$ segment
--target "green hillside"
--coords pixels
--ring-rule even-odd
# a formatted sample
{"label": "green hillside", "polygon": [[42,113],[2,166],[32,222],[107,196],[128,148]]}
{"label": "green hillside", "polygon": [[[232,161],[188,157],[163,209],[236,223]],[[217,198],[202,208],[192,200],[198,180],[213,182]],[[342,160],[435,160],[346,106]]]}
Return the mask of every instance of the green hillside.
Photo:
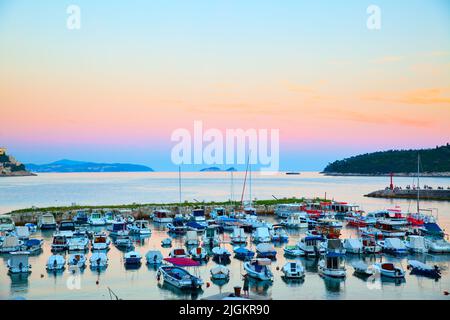
{"label": "green hillside", "polygon": [[393,150],[370,153],[355,156],[341,160],[335,161],[327,166],[323,171],[325,173],[341,173],[345,174],[349,173],[360,174],[377,174],[402,173],[412,173],[417,172],[417,155],[420,154],[421,163],[420,168],[421,172],[435,173],[442,172],[450,172],[450,146],[447,142],[447,145],[442,146],[431,149],[409,150]]}

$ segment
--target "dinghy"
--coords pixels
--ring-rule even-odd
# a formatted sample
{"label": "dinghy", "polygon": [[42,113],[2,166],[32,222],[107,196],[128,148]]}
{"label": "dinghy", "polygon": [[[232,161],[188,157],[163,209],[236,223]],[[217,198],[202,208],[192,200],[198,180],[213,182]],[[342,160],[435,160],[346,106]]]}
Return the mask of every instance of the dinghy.
{"label": "dinghy", "polygon": [[283,266],[282,271],[284,275],[283,277],[286,279],[301,279],[305,277],[305,271],[303,265],[299,262],[288,262]]}
{"label": "dinghy", "polygon": [[161,246],[166,247],[170,247],[172,244],[172,239],[170,238],[166,238],[161,241]]}
{"label": "dinghy", "polygon": [[31,254],[29,255],[40,253],[42,250],[43,240],[34,238],[26,241],[25,240],[24,247],[25,251],[27,251]]}
{"label": "dinghy", "polygon": [[226,267],[222,265],[217,265],[210,270],[212,280],[229,280],[230,274],[230,270]]}
{"label": "dinghy", "polygon": [[414,253],[427,253],[428,251],[427,247],[426,246],[424,237],[415,235],[411,235],[407,237],[407,238],[404,242],[404,244],[408,250]]}
{"label": "dinghy", "polygon": [[259,258],[251,261],[244,262],[244,268],[249,276],[256,279],[264,281],[273,281],[273,275],[270,269],[271,260],[266,258]]}
{"label": "dinghy", "polygon": [[394,255],[402,255],[407,254],[407,249],[404,243],[400,239],[396,238],[387,238],[387,239],[376,242],[382,247],[383,252]]}
{"label": "dinghy", "polygon": [[160,267],[159,267],[157,275],[159,279],[162,275],[163,281],[176,287],[180,289],[184,289],[195,290],[200,289],[204,282],[200,278],[195,276],[191,274],[186,270],[181,267],[175,266],[169,266],[165,265]]}
{"label": "dinghy", "polygon": [[261,243],[256,246],[256,250],[258,258],[268,258],[273,260],[276,259],[276,255],[277,253],[273,245],[269,243]]}
{"label": "dinghy", "polygon": [[141,265],[141,261],[142,257],[140,253],[135,251],[131,251],[124,254],[124,263],[126,267],[139,266]]}
{"label": "dinghy", "polygon": [[146,260],[148,265],[157,265],[161,264],[163,260],[163,256],[161,252],[157,250],[151,250],[147,252],[146,256]]}
{"label": "dinghy", "polygon": [[441,272],[438,266],[437,265],[431,266],[416,260],[409,260],[408,263],[408,269],[411,269],[411,274],[416,274],[425,276],[437,279],[441,277]]}
{"label": "dinghy", "polygon": [[255,252],[252,251],[244,247],[240,247],[238,246],[233,248],[233,252],[235,253],[235,258],[246,261],[249,260],[253,259]]}
{"label": "dinghy", "polygon": [[230,257],[231,255],[229,251],[224,248],[220,247],[215,247],[212,249],[213,259],[216,261],[220,263],[222,262],[226,262],[230,261]]}
{"label": "dinghy", "polygon": [[291,245],[293,246],[286,246],[284,249],[284,253],[289,256],[296,257],[304,256],[305,255],[304,251],[300,250],[296,245]]}
{"label": "dinghy", "polygon": [[93,252],[90,258],[89,257],[90,265],[91,269],[95,269],[100,270],[98,269],[106,268],[108,264],[108,259],[106,253],[102,252]]}
{"label": "dinghy", "polygon": [[134,247],[133,241],[131,237],[132,236],[124,235],[119,235],[121,236],[116,236],[114,240],[114,244],[117,248],[122,249],[130,249]]}
{"label": "dinghy", "polygon": [[65,268],[65,264],[66,262],[63,256],[59,255],[52,255],[48,258],[46,267],[48,271],[60,271],[64,269]]}
{"label": "dinghy", "polygon": [[23,251],[21,252],[15,252],[11,253],[11,257],[8,259],[7,264],[8,270],[10,274],[25,273],[27,274],[31,272],[31,265],[30,265],[28,260],[29,254],[29,252]]}
{"label": "dinghy", "polygon": [[318,270],[319,274],[330,277],[335,278],[346,278],[346,269],[344,265],[343,260],[344,255],[340,253],[334,252],[328,252],[323,259],[320,260],[318,264]]}
{"label": "dinghy", "polygon": [[234,226],[232,235],[230,237],[232,243],[239,244],[245,244],[247,241],[247,237],[243,228],[239,227],[235,227]]}
{"label": "dinghy", "polygon": [[86,260],[86,256],[82,253],[73,253],[69,255],[67,262],[69,268],[79,268],[81,269],[85,267]]}
{"label": "dinghy", "polygon": [[375,270],[373,267],[374,266],[369,266],[365,263],[363,261],[360,261],[352,263],[352,267],[354,268],[355,275],[356,274],[363,276],[370,276],[374,275],[376,271]]}
{"label": "dinghy", "polygon": [[193,260],[200,261],[204,261],[208,259],[208,255],[205,249],[201,247],[195,247],[197,248],[192,248],[190,251],[190,255]]}
{"label": "dinghy", "polygon": [[377,269],[379,273],[383,276],[391,278],[403,278],[405,277],[405,273],[401,268],[397,267],[392,263],[377,263],[372,266]]}

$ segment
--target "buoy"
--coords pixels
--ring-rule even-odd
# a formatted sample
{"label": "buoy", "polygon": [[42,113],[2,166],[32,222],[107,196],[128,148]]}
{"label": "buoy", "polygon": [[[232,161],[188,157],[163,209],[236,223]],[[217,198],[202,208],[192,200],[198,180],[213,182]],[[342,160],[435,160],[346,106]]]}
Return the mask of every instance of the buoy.
{"label": "buoy", "polygon": [[45,276],[42,274],[39,276],[42,278]]}
{"label": "buoy", "polygon": [[445,290],[444,293],[444,295],[449,295],[449,291]]}
{"label": "buoy", "polygon": [[278,265],[276,268],[276,269],[278,272],[280,268],[279,267]]}
{"label": "buoy", "polygon": [[100,284],[99,283],[98,279],[96,282],[96,285]]}
{"label": "buoy", "polygon": [[207,289],[208,288],[210,287],[210,283],[208,281],[206,284]]}

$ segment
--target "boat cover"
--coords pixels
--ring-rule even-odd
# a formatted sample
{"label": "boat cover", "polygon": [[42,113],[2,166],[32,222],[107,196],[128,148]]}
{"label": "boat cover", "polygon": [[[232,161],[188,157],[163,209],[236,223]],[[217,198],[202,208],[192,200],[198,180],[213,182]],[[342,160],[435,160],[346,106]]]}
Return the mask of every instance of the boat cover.
{"label": "boat cover", "polygon": [[191,221],[193,222],[188,222],[186,225],[189,227],[196,229],[200,229],[202,230],[206,228],[205,226],[196,222]]}
{"label": "boat cover", "polygon": [[261,243],[256,246],[257,251],[262,252],[268,252],[275,251],[275,249],[273,245],[269,243]]}
{"label": "boat cover", "polygon": [[176,266],[182,266],[186,267],[193,266],[199,266],[200,264],[200,263],[192,259],[188,258],[164,258],[164,260]]}
{"label": "boat cover", "polygon": [[419,261],[415,260],[409,260],[408,263],[412,268],[415,268],[425,270],[430,270],[430,271],[434,270],[434,268]]}
{"label": "boat cover", "polygon": [[41,240],[37,239],[30,239],[26,241],[25,244],[28,247],[39,245],[41,244]]}

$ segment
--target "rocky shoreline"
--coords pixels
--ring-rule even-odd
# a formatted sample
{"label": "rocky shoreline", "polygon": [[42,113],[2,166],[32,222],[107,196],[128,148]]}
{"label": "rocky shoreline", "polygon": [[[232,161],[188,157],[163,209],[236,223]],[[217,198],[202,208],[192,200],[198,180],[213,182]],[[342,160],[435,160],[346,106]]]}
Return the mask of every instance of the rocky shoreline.
{"label": "rocky shoreline", "polygon": [[0,177],[12,177],[29,176],[37,176],[37,174],[28,171],[20,170],[22,171],[18,171],[10,172],[6,173],[0,172]]}
{"label": "rocky shoreline", "polygon": [[[322,174],[326,176],[364,176],[373,177],[386,176],[390,176],[390,174],[388,173],[371,174],[359,173],[349,173],[329,172],[319,172]],[[450,177],[450,172],[424,172],[419,175],[422,177],[439,177],[446,178]],[[393,173],[394,176],[401,177],[413,177],[417,176],[417,173]]]}

